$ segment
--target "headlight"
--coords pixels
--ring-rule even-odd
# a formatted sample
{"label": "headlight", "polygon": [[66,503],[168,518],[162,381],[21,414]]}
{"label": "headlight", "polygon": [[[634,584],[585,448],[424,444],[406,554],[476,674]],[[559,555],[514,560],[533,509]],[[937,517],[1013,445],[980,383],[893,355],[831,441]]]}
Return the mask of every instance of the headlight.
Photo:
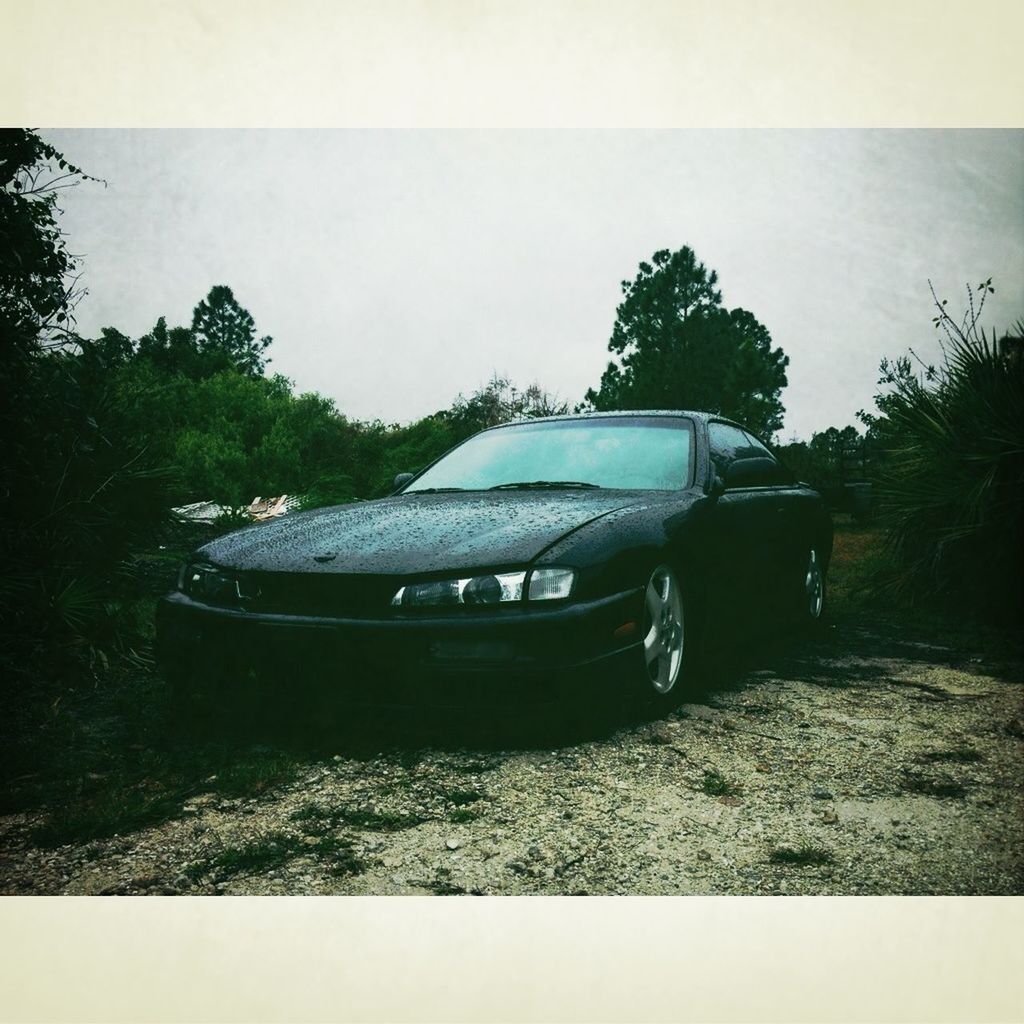
{"label": "headlight", "polygon": [[529,600],[543,600],[562,599],[568,597],[572,590],[575,574],[573,570],[562,568],[542,568],[534,570],[531,574],[528,593]]}
{"label": "headlight", "polygon": [[239,598],[237,581],[235,577],[212,566],[200,563],[184,564],[179,573],[178,588],[181,592],[202,602],[221,604],[236,603]]}
{"label": "headlight", "polygon": [[528,600],[547,600],[567,597],[571,591],[575,575],[572,569],[538,569],[530,573],[530,583],[526,585],[527,571],[498,574],[406,585],[397,591],[391,601],[391,606],[412,607],[468,605],[488,605],[523,601],[525,595]]}

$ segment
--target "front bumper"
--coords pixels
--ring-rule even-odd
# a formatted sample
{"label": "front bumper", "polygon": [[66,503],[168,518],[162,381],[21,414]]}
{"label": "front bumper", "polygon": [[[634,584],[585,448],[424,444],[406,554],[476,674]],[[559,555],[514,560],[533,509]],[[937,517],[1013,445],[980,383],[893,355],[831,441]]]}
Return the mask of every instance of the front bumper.
{"label": "front bumper", "polygon": [[[231,679],[257,679],[271,692],[289,693],[312,688],[357,703],[458,705],[491,702],[516,704],[548,701],[566,689],[590,691],[618,679],[637,662],[644,594],[638,589],[598,599],[546,608],[501,608],[479,615],[398,616],[377,619],[335,618],[248,612],[204,605],[178,592],[159,601],[157,612],[157,660],[164,672],[195,685],[219,686]],[[632,621],[636,628],[623,634],[620,628]]]}

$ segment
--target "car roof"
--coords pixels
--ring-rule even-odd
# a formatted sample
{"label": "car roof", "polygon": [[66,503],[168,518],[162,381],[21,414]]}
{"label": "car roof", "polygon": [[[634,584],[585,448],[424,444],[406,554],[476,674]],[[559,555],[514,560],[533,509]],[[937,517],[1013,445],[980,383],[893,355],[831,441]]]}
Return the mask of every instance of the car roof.
{"label": "car roof", "polygon": [[583,420],[614,417],[687,417],[704,421],[713,420],[735,423],[716,413],[694,410],[643,409],[635,410],[593,411],[542,417],[525,417],[501,424],[497,424],[485,429],[495,429],[522,424],[574,420]]}

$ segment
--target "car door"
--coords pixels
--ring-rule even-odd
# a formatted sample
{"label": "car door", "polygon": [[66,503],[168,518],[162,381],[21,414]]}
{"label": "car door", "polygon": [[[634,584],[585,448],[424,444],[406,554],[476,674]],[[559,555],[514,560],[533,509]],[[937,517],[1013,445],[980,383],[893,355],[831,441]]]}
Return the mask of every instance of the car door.
{"label": "car door", "polygon": [[712,512],[716,560],[720,571],[721,592],[726,604],[723,614],[762,618],[774,610],[781,587],[781,567],[785,560],[784,549],[788,547],[787,504],[781,478],[784,470],[765,448],[740,427],[721,421],[712,421],[708,423],[709,451],[714,469],[725,485]]}
{"label": "car door", "polygon": [[767,579],[774,591],[784,597],[791,596],[788,588],[800,575],[806,561],[807,531],[805,521],[807,517],[807,491],[799,486],[794,476],[759,439],[745,431],[752,447],[760,458],[770,460],[774,468],[765,478],[765,495],[770,496],[773,510],[772,522],[767,531],[765,552]]}
{"label": "car door", "polygon": [[[763,574],[763,546],[758,539],[763,515],[759,496],[744,489],[727,486],[718,497],[712,511],[712,528],[715,570],[720,606],[718,610],[723,622],[728,622],[737,616],[745,617],[751,606],[751,594],[756,579]],[[709,454],[714,472],[725,485],[736,463],[752,456],[752,448],[744,431],[735,425],[712,420],[708,425]]]}

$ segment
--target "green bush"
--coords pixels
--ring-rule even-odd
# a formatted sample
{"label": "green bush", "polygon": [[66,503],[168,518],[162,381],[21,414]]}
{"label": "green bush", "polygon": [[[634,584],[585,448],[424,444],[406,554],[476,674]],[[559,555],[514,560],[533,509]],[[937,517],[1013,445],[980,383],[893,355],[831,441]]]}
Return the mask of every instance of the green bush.
{"label": "green bush", "polygon": [[0,600],[4,608],[0,659],[10,667],[38,668],[40,657],[62,674],[73,674],[75,666],[104,664],[115,651],[129,652],[139,638],[130,607],[134,590],[130,554],[148,543],[167,517],[169,473],[151,463],[147,452],[125,433],[112,414],[104,381],[91,373],[81,357],[41,352],[18,367],[5,366],[4,382],[18,381],[7,410],[17,418],[20,430],[8,436],[5,455],[4,500],[0,513],[0,555],[4,569],[0,583]]}
{"label": "green bush", "polygon": [[937,600],[1003,620],[1018,617],[1021,610],[1021,573],[1024,562],[1024,358],[1020,338],[987,336],[979,325],[985,295],[992,289],[990,280],[969,293],[970,306],[961,323],[953,320],[938,300],[935,324],[945,333],[943,364],[914,373],[909,356],[883,364],[883,382],[890,389],[875,400],[882,415],[867,417],[871,430],[886,448],[886,460],[879,480],[880,502],[892,561],[878,578],[879,588],[913,600]]}

